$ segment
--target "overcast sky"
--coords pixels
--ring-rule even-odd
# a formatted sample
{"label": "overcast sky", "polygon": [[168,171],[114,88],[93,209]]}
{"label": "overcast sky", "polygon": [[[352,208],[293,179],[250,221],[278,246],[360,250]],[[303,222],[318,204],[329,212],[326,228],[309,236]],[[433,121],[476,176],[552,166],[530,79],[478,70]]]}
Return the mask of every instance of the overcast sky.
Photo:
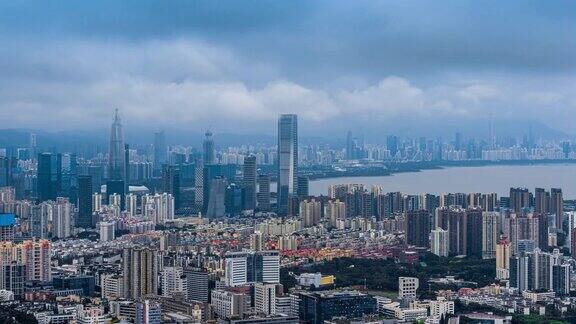
{"label": "overcast sky", "polygon": [[568,133],[576,133],[576,62],[576,1],[410,1],[297,1],[192,1],[101,0],[93,1],[0,1],[0,117],[4,128],[34,128],[52,130],[98,129],[109,125],[115,107],[119,107],[126,127],[203,129],[210,126],[217,132],[274,133],[278,113],[298,113],[303,132],[309,135],[393,126],[406,121],[436,124],[448,121],[466,124],[485,119],[491,114],[497,119],[525,121],[535,120]]}

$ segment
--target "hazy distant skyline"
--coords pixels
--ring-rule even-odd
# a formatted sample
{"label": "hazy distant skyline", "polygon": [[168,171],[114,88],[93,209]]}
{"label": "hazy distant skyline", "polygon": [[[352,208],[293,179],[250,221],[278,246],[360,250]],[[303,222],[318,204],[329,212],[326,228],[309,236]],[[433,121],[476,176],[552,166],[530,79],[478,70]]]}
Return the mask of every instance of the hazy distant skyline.
{"label": "hazy distant skyline", "polygon": [[495,118],[522,122],[534,120],[569,134],[576,134],[576,1],[180,1],[109,1],[88,2],[67,1],[51,2],[0,2],[0,117],[4,128],[27,128],[53,131],[106,128],[111,122],[114,108],[119,108],[126,127],[158,129],[162,128],[201,129],[211,126],[217,133],[272,133],[279,113],[296,113],[304,135],[364,129],[395,128],[444,123],[468,127],[492,114]]}

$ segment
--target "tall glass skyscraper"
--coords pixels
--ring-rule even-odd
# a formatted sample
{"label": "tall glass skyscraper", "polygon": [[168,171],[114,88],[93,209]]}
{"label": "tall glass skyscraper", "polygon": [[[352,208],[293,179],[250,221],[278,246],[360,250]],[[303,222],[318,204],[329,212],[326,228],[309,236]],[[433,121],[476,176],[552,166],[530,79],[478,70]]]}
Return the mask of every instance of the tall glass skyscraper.
{"label": "tall glass skyscraper", "polygon": [[154,133],[154,152],[153,150],[154,158],[154,169],[158,174],[161,169],[163,164],[167,163],[167,149],[165,137],[165,133],[163,130]]}
{"label": "tall glass skyscraper", "polygon": [[212,135],[213,135],[211,131],[207,130],[205,134],[205,138],[203,144],[203,160],[205,165],[210,165],[215,163],[216,162],[214,141]]}
{"label": "tall glass skyscraper", "polygon": [[297,187],[298,148],[297,115],[293,114],[284,114],[279,117],[278,124],[278,179],[277,192],[278,198],[277,202],[278,206],[278,214],[283,216],[288,214],[288,205],[289,197],[297,192]]}
{"label": "tall glass skyscraper", "polygon": [[118,112],[117,108],[115,112],[114,120],[111,126],[110,141],[109,150],[108,173],[108,179],[113,180],[125,180],[126,175],[125,164],[125,151],[124,140],[121,121]]}

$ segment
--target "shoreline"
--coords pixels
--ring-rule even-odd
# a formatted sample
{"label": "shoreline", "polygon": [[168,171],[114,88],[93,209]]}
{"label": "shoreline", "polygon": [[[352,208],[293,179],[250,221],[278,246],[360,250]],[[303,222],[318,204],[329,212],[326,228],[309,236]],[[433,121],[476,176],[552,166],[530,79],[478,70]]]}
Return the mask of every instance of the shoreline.
{"label": "shoreline", "polygon": [[365,172],[344,172],[336,173],[335,171],[324,173],[311,174],[309,177],[310,182],[328,179],[367,177],[381,177],[404,173],[415,173],[430,170],[436,170],[460,167],[472,168],[475,167],[502,166],[527,166],[550,165],[563,165],[561,164],[571,165],[576,164],[576,160],[560,160],[555,159],[551,160],[517,160],[495,161],[454,161],[432,162],[418,162],[396,163],[384,163],[386,169],[382,168],[374,169],[374,168],[365,170]]}

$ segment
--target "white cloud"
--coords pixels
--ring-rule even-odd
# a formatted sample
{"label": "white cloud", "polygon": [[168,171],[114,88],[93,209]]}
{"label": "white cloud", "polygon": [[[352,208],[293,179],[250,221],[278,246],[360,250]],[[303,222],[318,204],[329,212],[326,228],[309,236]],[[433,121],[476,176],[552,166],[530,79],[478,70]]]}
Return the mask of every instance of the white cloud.
{"label": "white cloud", "polygon": [[36,127],[48,129],[78,129],[86,127],[100,127],[108,125],[114,107],[120,108],[126,122],[141,125],[184,125],[192,127],[210,124],[232,131],[257,125],[273,125],[278,113],[297,113],[308,123],[318,125],[336,118],[350,124],[393,118],[397,116],[440,120],[446,116],[471,116],[487,108],[521,102],[527,107],[521,107],[536,117],[540,108],[552,104],[563,104],[574,108],[574,95],[541,89],[540,82],[526,90],[523,86],[515,87],[513,82],[504,83],[500,80],[478,79],[465,83],[437,78],[438,82],[428,87],[418,86],[405,78],[394,76],[383,76],[381,80],[371,84],[354,77],[355,82],[341,83],[339,87],[327,88],[303,84],[284,78],[268,62],[256,62],[236,57],[230,50],[201,42],[180,39],[169,41],[157,41],[138,43],[63,42],[56,44],[37,44],[38,51],[28,52],[19,49],[29,48],[31,44],[22,44],[0,51],[0,62],[14,62],[12,66],[5,65],[4,72],[0,77],[0,118],[11,127]]}

